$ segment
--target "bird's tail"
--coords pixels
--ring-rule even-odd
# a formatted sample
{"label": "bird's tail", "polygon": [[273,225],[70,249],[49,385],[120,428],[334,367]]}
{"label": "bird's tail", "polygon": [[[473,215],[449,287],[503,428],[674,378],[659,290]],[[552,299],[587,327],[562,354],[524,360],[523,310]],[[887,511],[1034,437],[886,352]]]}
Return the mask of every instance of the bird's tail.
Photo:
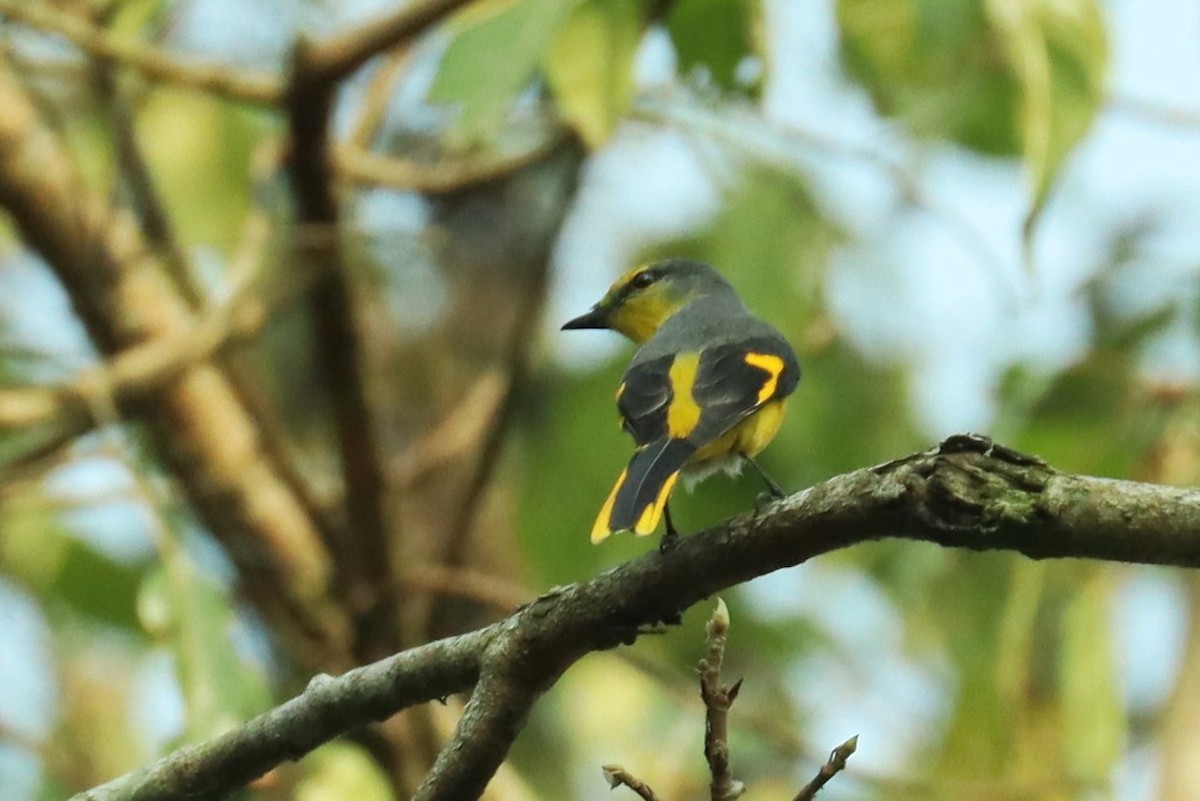
{"label": "bird's tail", "polygon": [[669,496],[687,459],[696,451],[696,447],[683,439],[663,438],[639,448],[617,481],[595,522],[591,535],[591,541],[596,544],[615,532],[629,530],[640,536],[649,535],[657,528]]}

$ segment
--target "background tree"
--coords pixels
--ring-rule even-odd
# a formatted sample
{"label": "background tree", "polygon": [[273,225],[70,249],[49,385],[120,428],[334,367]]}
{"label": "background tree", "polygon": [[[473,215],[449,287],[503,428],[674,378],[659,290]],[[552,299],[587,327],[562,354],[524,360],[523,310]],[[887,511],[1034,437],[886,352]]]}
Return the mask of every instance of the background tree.
{"label": "background tree", "polygon": [[[126,771],[179,744],[202,741],[301,690],[306,681],[493,620],[552,586],[588,578],[653,546],[627,537],[593,549],[585,533],[629,446],[613,424],[612,393],[627,352],[612,338],[549,334],[631,263],[665,254],[704,258],[722,267],[753,307],[794,341],[806,372],[787,426],[764,460],[790,489],[916,450],[955,430],[982,429],[1067,471],[1192,486],[1198,470],[1197,201],[1196,60],[1186,35],[1200,20],[1187,4],[860,0],[805,5],[784,0],[429,0],[413,3],[0,1],[0,380],[0,735],[0,784],[15,798],[61,797]],[[739,774],[757,799],[792,798],[837,742],[863,735],[852,769],[821,792],[829,798],[1194,798],[1198,791],[1196,580],[1164,569],[1027,559],[892,541],[860,546],[748,584],[727,597],[737,623],[724,674],[746,680],[729,723]],[[545,697],[488,793],[496,799],[601,797],[600,764],[619,761],[668,798],[698,797],[707,782],[694,677],[706,608],[663,636],[586,658]],[[410,797],[453,729],[462,700],[413,708],[272,773],[247,792],[260,798]],[[753,505],[752,483],[714,481],[676,505],[682,529],[697,530]]]}

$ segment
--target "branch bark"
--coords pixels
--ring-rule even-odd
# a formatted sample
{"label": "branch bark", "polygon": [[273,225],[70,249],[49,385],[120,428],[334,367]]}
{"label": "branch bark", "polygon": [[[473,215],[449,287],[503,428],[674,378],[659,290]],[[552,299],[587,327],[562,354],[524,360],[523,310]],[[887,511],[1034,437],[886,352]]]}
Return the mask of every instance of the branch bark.
{"label": "branch bark", "polygon": [[[256,427],[224,373],[207,363],[184,369],[152,403],[129,409],[150,422],[168,464],[184,486],[200,517],[220,539],[237,565],[245,592],[278,630],[302,664],[350,666],[344,650],[346,623],[328,594],[330,570],[313,520],[261,447]],[[185,339],[195,324],[194,317],[142,235],[132,215],[111,205],[79,179],[60,140],[44,126],[4,62],[0,62],[0,205],[11,214],[26,243],[38,252],[63,284],[98,350],[109,356],[154,340]]]}
{"label": "branch bark", "polygon": [[688,537],[666,553],[655,550],[585,582],[554,589],[501,622],[475,632],[419,647],[320,684],[320,696],[305,694],[210,743],[185,749],[139,772],[76,797],[77,801],[216,797],[331,738],[416,703],[478,686],[451,742],[446,746],[415,797],[421,801],[461,801],[478,797],[506,755],[532,704],[568,667],[588,653],[635,642],[642,627],[677,618],[682,610],[725,588],[849,545],[891,536],[977,550],[1013,550],[1035,559],[1069,557],[1200,567],[1200,490],[1063,474],[1040,461],[974,436],[955,436],[935,449],[830,479],[752,514],[744,515]]}

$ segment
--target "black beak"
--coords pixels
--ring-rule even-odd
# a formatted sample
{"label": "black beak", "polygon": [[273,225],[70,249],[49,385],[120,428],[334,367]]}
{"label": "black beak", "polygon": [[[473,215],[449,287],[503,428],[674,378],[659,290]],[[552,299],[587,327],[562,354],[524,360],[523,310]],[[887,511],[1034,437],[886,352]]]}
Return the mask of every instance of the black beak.
{"label": "black beak", "polygon": [[567,322],[563,325],[561,330],[592,329],[605,329],[609,327],[608,322],[608,311],[597,306],[585,313]]}

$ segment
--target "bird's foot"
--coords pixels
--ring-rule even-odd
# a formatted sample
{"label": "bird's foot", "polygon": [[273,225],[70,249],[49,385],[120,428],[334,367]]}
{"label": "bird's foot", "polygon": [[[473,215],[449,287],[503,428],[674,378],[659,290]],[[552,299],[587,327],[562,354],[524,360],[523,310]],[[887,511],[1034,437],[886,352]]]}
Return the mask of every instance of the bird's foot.
{"label": "bird's foot", "polygon": [[674,550],[680,544],[680,537],[677,531],[671,526],[663,535],[659,543],[659,552],[664,555]]}
{"label": "bird's foot", "polygon": [[777,494],[770,491],[764,491],[759,493],[756,497],[754,505],[754,509],[756,513],[760,513],[779,500],[786,496],[782,494]]}

